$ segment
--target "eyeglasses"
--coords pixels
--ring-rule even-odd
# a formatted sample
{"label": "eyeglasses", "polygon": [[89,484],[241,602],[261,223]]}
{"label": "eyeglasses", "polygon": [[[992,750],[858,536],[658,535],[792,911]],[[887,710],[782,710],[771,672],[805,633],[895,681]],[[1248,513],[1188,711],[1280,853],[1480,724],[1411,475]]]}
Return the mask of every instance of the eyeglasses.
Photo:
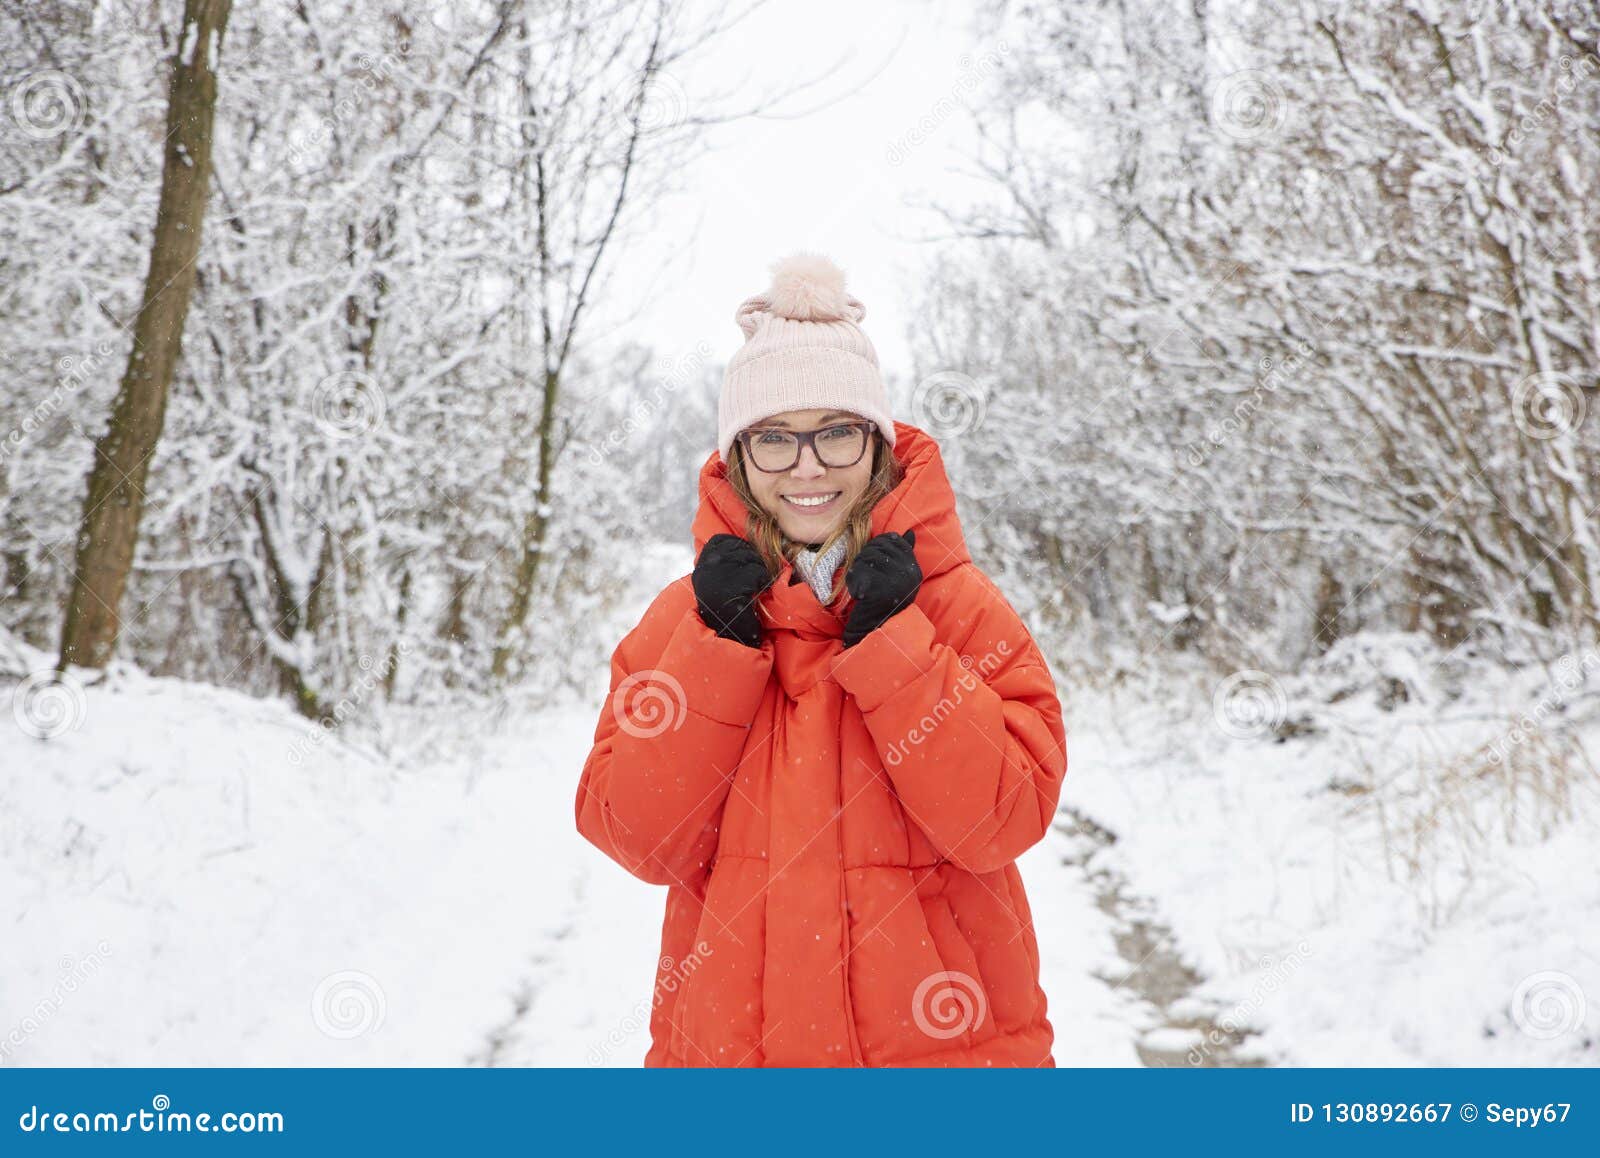
{"label": "eyeglasses", "polygon": [[864,456],[869,440],[869,433],[877,429],[875,423],[864,421],[830,425],[816,430],[797,432],[779,428],[753,428],[739,433],[738,438],[751,462],[765,473],[779,473],[791,470],[798,464],[802,448],[809,445],[821,465],[831,468],[842,468],[855,465]]}

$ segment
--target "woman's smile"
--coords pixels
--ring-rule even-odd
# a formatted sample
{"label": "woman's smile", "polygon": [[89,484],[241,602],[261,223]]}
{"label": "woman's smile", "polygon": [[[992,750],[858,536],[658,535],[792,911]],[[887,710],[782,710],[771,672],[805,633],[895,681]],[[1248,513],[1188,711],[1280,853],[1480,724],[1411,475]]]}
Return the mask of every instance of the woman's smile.
{"label": "woman's smile", "polygon": [[842,491],[835,490],[830,492],[815,493],[803,495],[791,494],[782,496],[785,501],[791,505],[799,508],[806,513],[813,514],[831,510]]}

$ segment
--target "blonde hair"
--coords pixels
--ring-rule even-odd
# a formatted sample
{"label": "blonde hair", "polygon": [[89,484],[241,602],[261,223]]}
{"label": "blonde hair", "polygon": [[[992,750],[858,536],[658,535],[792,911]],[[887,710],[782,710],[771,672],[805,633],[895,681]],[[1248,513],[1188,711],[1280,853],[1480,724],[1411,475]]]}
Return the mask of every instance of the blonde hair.
{"label": "blonde hair", "polygon": [[[860,550],[871,538],[871,513],[877,502],[891,492],[904,477],[904,470],[888,443],[874,429],[872,471],[867,485],[852,505],[840,526],[825,539],[820,548],[824,553],[842,536],[848,543],[843,561],[837,569],[827,602],[831,603],[843,591],[846,572]],[[732,445],[732,459],[727,472],[728,480],[748,511],[745,537],[756,547],[768,569],[769,577],[775,580],[787,562],[791,562],[806,544],[784,536],[775,516],[761,507],[750,489],[745,471],[744,446],[737,438]]]}

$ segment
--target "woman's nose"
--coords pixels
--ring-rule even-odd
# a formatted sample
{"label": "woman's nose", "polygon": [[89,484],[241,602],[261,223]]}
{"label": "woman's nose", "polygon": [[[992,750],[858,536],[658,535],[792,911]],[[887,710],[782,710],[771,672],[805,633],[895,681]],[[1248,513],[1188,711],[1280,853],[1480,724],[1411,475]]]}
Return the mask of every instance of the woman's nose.
{"label": "woman's nose", "polygon": [[791,473],[797,477],[804,478],[810,478],[817,477],[825,473],[826,468],[822,465],[816,455],[815,448],[809,445],[801,448],[799,458]]}

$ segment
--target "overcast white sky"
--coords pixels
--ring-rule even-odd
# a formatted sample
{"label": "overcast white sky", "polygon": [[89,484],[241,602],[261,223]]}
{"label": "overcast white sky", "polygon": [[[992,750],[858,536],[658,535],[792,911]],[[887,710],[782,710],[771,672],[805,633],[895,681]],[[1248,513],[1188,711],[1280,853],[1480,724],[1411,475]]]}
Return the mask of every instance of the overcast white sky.
{"label": "overcast white sky", "polygon": [[704,338],[718,363],[731,355],[743,338],[732,317],[741,299],[766,288],[771,262],[798,248],[821,250],[845,269],[848,287],[866,306],[864,325],[887,371],[909,370],[905,331],[912,303],[905,297],[930,249],[917,239],[942,228],[935,215],[908,208],[908,199],[964,200],[978,187],[955,169],[969,170],[974,136],[966,109],[950,110],[950,98],[971,101],[975,87],[993,74],[1002,45],[977,42],[970,26],[974,3],[945,0],[772,0],[670,79],[687,107],[738,91],[747,107],[758,95],[787,90],[836,66],[827,79],[780,103],[787,116],[744,120],[712,130],[712,152],[682,176],[687,193],[655,208],[646,254],[632,249],[617,269],[666,270],[648,293],[656,299],[620,336],[646,341],[665,359],[686,356]]}

